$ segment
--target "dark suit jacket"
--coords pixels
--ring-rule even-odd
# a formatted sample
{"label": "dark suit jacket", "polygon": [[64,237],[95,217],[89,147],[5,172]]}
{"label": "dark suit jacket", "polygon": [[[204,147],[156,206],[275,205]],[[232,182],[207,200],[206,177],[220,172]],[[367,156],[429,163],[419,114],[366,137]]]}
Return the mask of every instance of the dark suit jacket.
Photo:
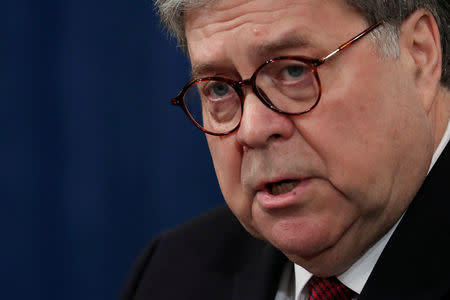
{"label": "dark suit jacket", "polygon": [[[283,267],[287,262],[286,257],[268,243],[254,239],[244,230],[237,220],[226,207],[221,207],[187,223],[180,227],[162,234],[154,240],[138,259],[124,287],[121,299],[152,300],[210,299],[274,300]],[[448,145],[426,179],[387,245],[368,280],[359,298],[376,300],[395,299],[450,299],[450,145]]]}

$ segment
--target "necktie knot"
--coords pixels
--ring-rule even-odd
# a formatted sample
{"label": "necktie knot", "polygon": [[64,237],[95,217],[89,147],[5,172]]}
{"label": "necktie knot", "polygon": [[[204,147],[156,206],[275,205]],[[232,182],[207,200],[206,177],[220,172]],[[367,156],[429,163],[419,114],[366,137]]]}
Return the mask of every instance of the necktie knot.
{"label": "necktie knot", "polygon": [[351,300],[355,293],[338,280],[336,277],[322,278],[314,276],[310,280],[308,284],[310,295],[309,300]]}

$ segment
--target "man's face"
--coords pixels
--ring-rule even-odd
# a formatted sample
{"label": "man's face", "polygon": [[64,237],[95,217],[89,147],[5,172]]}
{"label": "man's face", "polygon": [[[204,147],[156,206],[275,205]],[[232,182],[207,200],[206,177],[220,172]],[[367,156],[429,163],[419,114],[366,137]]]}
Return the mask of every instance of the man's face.
{"label": "man's face", "polygon": [[[402,56],[398,59],[381,59],[372,40],[366,37],[318,68],[322,89],[321,101],[311,112],[297,116],[282,115],[266,108],[250,89],[245,90],[246,95],[240,128],[234,133],[225,137],[207,136],[208,142],[221,189],[228,205],[247,230],[254,235],[267,240],[282,251],[292,260],[319,275],[331,275],[343,272],[395,223],[413,197],[426,173],[432,153],[431,130],[416,87],[410,61]],[[194,70],[201,70],[199,76],[221,76],[237,80],[249,78],[260,64],[270,58],[285,55],[304,56],[318,58],[327,54],[369,26],[357,13],[335,1],[307,0],[287,1],[249,0],[218,0],[209,5],[189,11],[184,18],[190,57]]]}

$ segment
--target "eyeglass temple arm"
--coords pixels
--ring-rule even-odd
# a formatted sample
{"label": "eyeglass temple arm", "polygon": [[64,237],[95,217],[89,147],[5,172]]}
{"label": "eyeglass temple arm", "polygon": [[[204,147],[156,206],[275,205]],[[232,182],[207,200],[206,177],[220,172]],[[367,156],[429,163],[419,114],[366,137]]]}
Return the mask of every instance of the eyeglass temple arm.
{"label": "eyeglass temple arm", "polygon": [[380,21],[379,21],[368,28],[353,38],[343,44],[329,54],[319,59],[318,58],[317,65],[323,64],[326,60],[327,60],[342,50],[346,48],[366,35],[379,26],[384,22]]}

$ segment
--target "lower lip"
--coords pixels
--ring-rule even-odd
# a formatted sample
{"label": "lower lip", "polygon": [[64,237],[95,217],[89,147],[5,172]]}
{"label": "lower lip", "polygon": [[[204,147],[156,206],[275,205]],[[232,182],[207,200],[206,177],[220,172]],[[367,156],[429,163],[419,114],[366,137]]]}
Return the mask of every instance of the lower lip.
{"label": "lower lip", "polygon": [[273,195],[266,191],[258,191],[255,196],[255,199],[260,206],[264,209],[269,210],[279,209],[288,207],[298,203],[304,194],[312,179],[305,179],[300,182],[295,188],[290,191],[286,193],[277,195]]}

